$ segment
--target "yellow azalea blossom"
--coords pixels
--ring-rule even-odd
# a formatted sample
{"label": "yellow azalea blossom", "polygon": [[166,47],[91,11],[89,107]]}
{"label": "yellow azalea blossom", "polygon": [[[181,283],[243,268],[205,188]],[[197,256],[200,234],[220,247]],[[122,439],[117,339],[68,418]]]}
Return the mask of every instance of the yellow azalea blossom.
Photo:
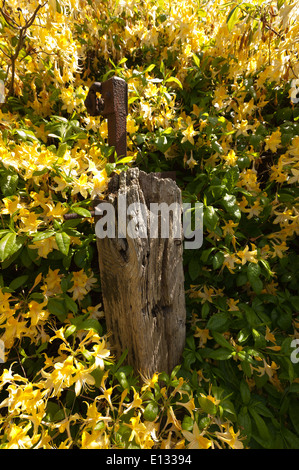
{"label": "yellow azalea blossom", "polygon": [[21,203],[20,205],[20,200],[19,196],[15,196],[17,195],[14,196],[10,198],[3,198],[2,200],[4,204],[4,208],[1,208],[0,212],[2,213],[0,214],[8,214],[12,215],[19,209],[23,207]]}
{"label": "yellow azalea blossom", "polygon": [[92,181],[91,199],[92,198],[93,198],[100,195],[104,193],[104,192],[107,188],[108,182],[108,177],[105,169],[96,173],[95,172]]}
{"label": "yellow azalea blossom", "polygon": [[225,253],[224,256],[224,261],[222,266],[222,270],[225,266],[231,273],[234,273],[235,265],[235,263],[238,263],[239,261],[234,253]]}
{"label": "yellow azalea blossom", "polygon": [[82,435],[82,440],[81,447],[79,448],[86,449],[109,449],[110,447],[110,441],[109,437],[106,432],[105,432],[101,430],[95,431],[97,430],[93,430],[89,432],[87,430],[83,430]]}
{"label": "yellow azalea blossom", "polygon": [[234,228],[238,227],[238,223],[237,222],[233,222],[231,219],[226,222],[225,220],[224,223],[226,225],[222,226],[223,234],[225,237],[228,233],[230,235],[234,235]]}
{"label": "yellow azalea blossom", "polygon": [[272,258],[276,257],[283,258],[284,254],[289,248],[286,244],[286,242],[284,241],[280,244],[272,244],[271,248],[272,247],[274,251],[272,254]]}
{"label": "yellow azalea blossom", "polygon": [[43,302],[44,303],[39,303],[33,300],[28,304],[28,313],[24,314],[24,318],[30,318],[31,322],[31,325],[35,326],[36,325],[47,320],[50,314],[50,312],[42,308],[47,304],[47,301]]}
{"label": "yellow azalea blossom", "polygon": [[133,391],[134,391],[134,395],[133,400],[130,404],[126,405],[128,404],[123,405],[127,407],[125,411],[124,410],[124,414],[128,412],[133,408],[139,408],[144,409],[140,406],[142,405],[142,400],[138,392],[137,393],[134,387],[132,387]]}
{"label": "yellow azalea blossom", "polygon": [[33,424],[29,423],[23,427],[21,423],[18,425],[13,423],[7,431],[7,444],[5,448],[10,449],[28,449],[32,448],[34,444],[38,441],[40,436],[36,435],[31,438],[28,432],[31,428]]}
{"label": "yellow azalea blossom", "polygon": [[42,258],[47,258],[48,254],[55,249],[58,250],[57,244],[55,238],[56,237],[50,237],[42,240],[36,241],[35,240],[33,244],[29,245],[29,248],[36,249],[37,249],[38,255]]}
{"label": "yellow azalea blossom", "polygon": [[213,301],[212,297],[216,295],[213,287],[208,288],[205,284],[200,291],[196,291],[192,289],[191,290],[190,297],[193,298],[202,298],[201,303],[203,303],[207,301],[211,303],[213,302]]}
{"label": "yellow azalea blossom", "polygon": [[195,408],[194,398],[189,399],[186,403],[180,402],[176,402],[176,405],[181,406],[182,406],[187,409],[193,419],[194,415],[193,414],[193,410],[195,410],[196,406]]}
{"label": "yellow azalea blossom", "polygon": [[79,178],[79,179],[74,180],[72,186],[72,190],[71,195],[73,196],[79,193],[85,198],[87,198],[89,193],[89,189],[91,188],[91,182],[88,181],[88,175],[86,174],[82,174]]}
{"label": "yellow azalea blossom", "polygon": [[250,251],[248,245],[246,245],[245,249],[237,252],[237,256],[241,259],[239,260],[237,260],[237,262],[242,264],[243,265],[247,263],[247,262],[258,263],[257,254],[257,250],[254,248],[256,248],[254,244],[250,244],[252,245],[252,251]]}
{"label": "yellow azalea blossom", "polygon": [[290,184],[299,183],[299,169],[293,168],[292,167],[291,172],[294,175],[287,180],[288,184]]}
{"label": "yellow azalea blossom", "polygon": [[265,138],[265,145],[266,143],[265,150],[271,149],[271,152],[275,153],[277,150],[277,149],[281,147],[281,133],[279,129],[271,134],[271,136]]}
{"label": "yellow azalea blossom", "polygon": [[62,293],[61,285],[62,275],[59,274],[59,269],[51,270],[53,269],[49,268],[48,273],[44,278],[44,283],[41,289],[46,297],[49,297],[58,294]]}
{"label": "yellow azalea blossom", "polygon": [[103,340],[98,343],[100,344],[93,345],[93,352],[91,352],[92,356],[93,356],[95,361],[94,363],[94,367],[98,367],[103,370],[104,368],[104,359],[108,358],[110,355],[110,351],[106,348],[106,344],[104,340]]}
{"label": "yellow azalea blossom", "polygon": [[193,428],[193,432],[185,431],[183,429],[182,433],[186,440],[189,441],[188,448],[189,449],[206,449],[210,448],[212,444],[211,440],[208,439],[203,436],[200,432],[198,426],[196,422],[194,422]]}
{"label": "yellow azalea blossom", "polygon": [[247,218],[250,219],[253,217],[258,217],[261,212],[263,211],[263,207],[260,204],[260,199],[258,198],[251,207],[247,208],[243,208],[243,212],[248,213]]}
{"label": "yellow azalea blossom", "polygon": [[230,150],[227,155],[222,156],[222,158],[225,162],[226,166],[227,165],[233,166],[236,165],[238,159],[234,151],[235,150]]}
{"label": "yellow azalea blossom", "polygon": [[135,119],[130,115],[127,118],[127,130],[129,134],[135,134],[137,132],[139,127],[136,123]]}
{"label": "yellow azalea blossom", "polygon": [[244,447],[243,443],[238,439],[240,432],[239,430],[236,434],[232,426],[230,426],[229,423],[226,423],[221,425],[225,430],[225,432],[215,432],[216,436],[222,441],[229,445],[231,448],[236,449],[243,449]]}
{"label": "yellow azalea blossom", "polygon": [[133,441],[134,437],[137,444],[141,444],[141,442],[143,435],[147,433],[147,429],[145,425],[145,424],[140,421],[140,412],[136,417],[132,417],[130,420],[130,424],[126,424],[126,426],[127,426],[132,430],[129,439],[129,441]]}
{"label": "yellow azalea blossom", "polygon": [[193,167],[194,169],[194,166],[198,165],[198,163],[193,157],[193,152],[191,152],[191,156],[186,162],[186,163],[188,166],[188,167],[192,169]]}
{"label": "yellow azalea blossom", "polygon": [[196,327],[196,330],[194,334],[194,337],[198,337],[200,338],[199,345],[200,348],[204,347],[208,339],[212,339],[212,338],[209,334],[209,330],[207,329],[201,329],[198,327]]}
{"label": "yellow azalea blossom", "polygon": [[181,141],[181,143],[188,141],[193,145],[194,145],[194,136],[198,134],[198,131],[195,131],[193,125],[194,121],[191,120],[191,117],[188,116],[185,121],[187,125],[187,126],[182,132],[183,136],[184,136]]}
{"label": "yellow azalea blossom", "polygon": [[266,341],[269,341],[275,344],[276,344],[276,340],[274,335],[270,331],[269,327],[266,324],[266,332],[265,337]]}
{"label": "yellow azalea blossom", "polygon": [[83,269],[82,270],[75,272],[72,273],[73,286],[69,289],[68,288],[68,292],[71,292],[74,300],[82,300],[84,296],[88,293],[91,288],[93,283],[96,282],[96,278],[89,278],[87,274],[85,273]]}
{"label": "yellow azalea blossom", "polygon": [[47,214],[46,212],[47,217],[52,218],[57,218],[61,221],[65,220],[64,219],[63,217],[66,212],[67,214],[68,209],[60,202],[59,201],[56,205],[52,203],[47,203],[46,205],[48,209]]}
{"label": "yellow azalea blossom", "polygon": [[76,367],[76,372],[74,377],[75,389],[75,393],[77,397],[80,393],[82,388],[83,388],[83,390],[87,389],[95,384],[95,379],[91,374],[91,368],[85,368],[83,364],[77,362]]}
{"label": "yellow azalea blossom", "polygon": [[228,298],[230,299],[227,299],[227,304],[229,308],[229,311],[239,311],[238,307],[237,306],[238,302],[239,304],[239,299],[236,300],[232,298]]}
{"label": "yellow azalea blossom", "polygon": [[143,391],[147,389],[152,389],[158,381],[159,377],[159,375],[158,373],[154,373],[152,376],[148,377],[147,377],[143,374],[141,374],[142,379],[144,383],[142,386],[141,391]]}

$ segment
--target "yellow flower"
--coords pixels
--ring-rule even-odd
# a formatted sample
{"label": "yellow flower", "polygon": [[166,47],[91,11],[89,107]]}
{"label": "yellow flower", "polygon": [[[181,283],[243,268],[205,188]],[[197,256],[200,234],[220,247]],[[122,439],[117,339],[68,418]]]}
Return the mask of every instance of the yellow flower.
{"label": "yellow flower", "polygon": [[200,339],[199,346],[200,348],[204,346],[206,343],[208,339],[212,339],[212,338],[209,334],[209,329],[201,329],[198,327],[196,327],[196,331],[195,332],[194,337],[199,337]]}
{"label": "yellow flower", "polygon": [[238,302],[239,304],[239,299],[237,300],[232,299],[234,298],[231,298],[227,299],[227,304],[229,308],[229,311],[239,311],[239,310],[237,306]]}
{"label": "yellow flower", "polygon": [[211,447],[212,443],[210,440],[204,437],[200,434],[198,426],[196,422],[194,422],[193,428],[193,432],[185,431],[183,429],[182,433],[186,440],[189,441],[188,448],[189,449],[207,449]]}
{"label": "yellow flower", "polygon": [[28,308],[29,310],[27,314],[23,314],[25,318],[30,318],[31,322],[31,325],[35,326],[41,321],[46,321],[50,313],[46,310],[43,310],[43,308],[47,303],[47,301],[43,302],[44,303],[39,303],[33,300],[28,304]]}
{"label": "yellow flower", "polygon": [[42,240],[36,241],[33,244],[29,245],[29,248],[36,249],[38,250],[38,255],[43,258],[47,258],[48,254],[54,249],[58,249],[56,242],[55,237],[50,237]]}
{"label": "yellow flower", "polygon": [[284,252],[288,250],[289,248],[286,244],[286,242],[284,241],[280,244],[272,244],[272,249],[273,247],[274,251],[272,254],[272,258],[276,257],[283,258],[284,254]]}
{"label": "yellow flower", "polygon": [[22,205],[18,202],[20,202],[20,200],[19,196],[14,196],[10,198],[3,198],[2,200],[4,204],[4,208],[1,209],[1,213],[4,214],[9,214],[11,215],[15,213],[18,209],[22,208]]}
{"label": "yellow flower", "polygon": [[41,288],[41,289],[44,293],[45,297],[53,296],[53,295],[62,293],[61,284],[62,275],[59,275],[59,269],[53,270],[49,267],[48,273],[45,277],[44,280],[44,284]]}
{"label": "yellow flower", "polygon": [[190,119],[192,118],[188,116],[186,119],[187,128],[184,128],[186,129],[182,131],[183,136],[184,136],[182,140],[181,139],[181,143],[188,141],[193,145],[194,145],[194,139],[193,137],[199,133],[193,129],[193,122],[195,122]]}
{"label": "yellow flower", "polygon": [[244,448],[243,444],[238,438],[240,432],[239,430],[236,434],[233,428],[233,426],[230,426],[229,423],[224,423],[226,424],[220,425],[225,429],[224,433],[217,432],[215,433],[220,440],[228,444],[231,448],[236,449],[242,449]]}
{"label": "yellow flower", "polygon": [[132,388],[134,392],[134,395],[133,400],[129,405],[125,404],[125,405],[127,408],[124,412],[124,414],[131,410],[133,408],[141,408],[142,402],[141,396],[140,398],[138,391],[137,393],[133,386]]}
{"label": "yellow flower", "polygon": [[93,430],[89,433],[87,430],[83,430],[82,435],[82,441],[81,448],[84,449],[108,449],[110,446],[109,437],[106,433],[101,430],[97,431],[98,430]]}
{"label": "yellow flower", "polygon": [[191,157],[186,162],[189,168],[192,168],[190,169],[194,168],[194,165],[195,167],[198,163],[193,157],[193,152],[191,152]]}
{"label": "yellow flower", "polygon": [[276,344],[276,340],[274,335],[270,331],[269,327],[267,325],[266,327],[266,332],[265,337],[266,341],[270,341],[275,344]]}
{"label": "yellow flower", "polygon": [[231,273],[234,273],[235,265],[235,263],[238,263],[239,261],[234,253],[225,253],[224,256],[224,261],[222,266],[222,270],[225,266]]}
{"label": "yellow flower", "polygon": [[237,260],[237,262],[242,264],[243,266],[247,262],[257,263],[258,261],[256,257],[257,257],[257,251],[254,244],[252,244],[252,251],[249,251],[249,248],[247,244],[245,248],[245,249],[237,252],[237,256],[241,259],[239,260]]}
{"label": "yellow flower", "polygon": [[186,408],[190,414],[193,419],[193,411],[195,408],[194,398],[189,399],[186,403],[182,402],[176,402],[176,405],[182,406]]}
{"label": "yellow flower", "polygon": [[20,221],[21,220],[23,225],[20,229],[21,232],[26,232],[30,234],[36,232],[38,227],[44,222],[38,218],[38,214],[26,210],[26,212],[23,217],[20,217]]}
{"label": "yellow flower", "polygon": [[104,368],[104,359],[105,359],[110,356],[110,351],[106,348],[106,344],[104,340],[103,339],[100,343],[93,346],[93,351],[95,351],[91,353],[93,356],[95,360],[94,367],[96,368],[98,367],[103,370]]}
{"label": "yellow flower", "polygon": [[130,115],[128,115],[127,120],[127,130],[129,134],[135,134],[138,130],[138,125],[136,125],[135,119]]}
{"label": "yellow flower", "polygon": [[92,185],[93,185],[91,194],[91,198],[93,198],[98,195],[100,195],[106,190],[108,182],[108,178],[105,168],[104,170],[96,172],[94,172],[94,175],[92,181]]}
{"label": "yellow flower", "polygon": [[76,367],[76,373],[74,377],[75,387],[75,393],[77,397],[79,395],[82,388],[84,389],[95,384],[95,380],[93,376],[90,374],[91,370],[90,368],[85,368],[83,364],[77,362]]}
{"label": "yellow flower", "polygon": [[230,150],[228,154],[228,155],[221,157],[225,160],[225,164],[228,165],[232,166],[236,165],[237,159],[238,159],[234,151],[235,150]]}
{"label": "yellow flower", "polygon": [[224,221],[225,226],[222,226],[223,231],[223,235],[226,236],[228,234],[233,236],[235,232],[234,231],[233,229],[236,227],[238,227],[238,223],[236,223],[231,220],[227,221],[229,222]]}
{"label": "yellow flower", "polygon": [[78,179],[73,182],[73,188],[71,194],[72,196],[77,194],[79,193],[85,198],[89,197],[88,196],[88,192],[91,187],[91,183],[88,181],[88,177],[86,173],[84,174],[80,174],[82,175]]}
{"label": "yellow flower", "polygon": [[243,208],[243,212],[248,213],[247,218],[250,219],[255,216],[258,217],[261,212],[263,211],[263,207],[260,204],[260,199],[256,199],[258,200],[254,201],[254,205],[247,209],[245,208]]}
{"label": "yellow flower", "polygon": [[294,168],[292,168],[291,171],[293,175],[293,176],[288,179],[288,184],[299,183],[299,170],[298,170]]}
{"label": "yellow flower", "polygon": [[265,144],[266,142],[265,150],[266,150],[270,149],[274,154],[277,150],[277,149],[281,147],[281,132],[278,130],[271,134],[271,136],[265,138]]}

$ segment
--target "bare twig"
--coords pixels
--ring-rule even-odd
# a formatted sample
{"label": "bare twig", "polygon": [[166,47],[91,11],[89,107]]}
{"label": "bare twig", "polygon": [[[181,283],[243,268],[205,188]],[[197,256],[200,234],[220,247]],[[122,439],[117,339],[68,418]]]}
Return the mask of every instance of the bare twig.
{"label": "bare twig", "polygon": [[14,85],[16,69],[16,62],[20,53],[21,49],[23,48],[27,33],[27,31],[33,24],[40,9],[44,7],[48,2],[48,0],[46,0],[43,4],[39,4],[29,19],[27,20],[23,17],[25,21],[25,26],[20,26],[5,10],[5,0],[2,0],[2,7],[0,7],[0,12],[8,25],[15,30],[19,31],[19,35],[17,44],[14,53],[10,54],[6,53],[1,47],[0,49],[6,57],[10,59],[11,63],[11,79],[8,92],[9,96],[13,95],[14,91]]}

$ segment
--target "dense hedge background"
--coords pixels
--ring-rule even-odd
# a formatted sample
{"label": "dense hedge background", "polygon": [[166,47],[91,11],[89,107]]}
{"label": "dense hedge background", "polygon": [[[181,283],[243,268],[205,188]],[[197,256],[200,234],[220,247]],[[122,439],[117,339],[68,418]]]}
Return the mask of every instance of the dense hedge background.
{"label": "dense hedge background", "polygon": [[[299,113],[297,91],[299,84],[299,9],[297,1],[234,2],[191,0],[100,0],[0,0],[0,79],[5,83],[5,98],[0,111],[0,174],[1,198],[0,263],[0,338],[5,349],[4,363],[0,365],[0,448],[299,448],[299,370],[297,350],[299,341],[298,248]],[[94,196],[103,196],[112,170],[120,171],[134,165],[146,171],[175,170],[184,201],[204,204],[204,243],[199,250],[185,250],[184,261],[188,317],[186,345],[181,363],[169,377],[164,373],[140,380],[125,363],[125,353],[118,362],[112,357],[102,308],[93,219],[89,216]],[[129,86],[128,161],[106,164],[113,150],[107,146],[107,121],[88,116],[83,102],[93,81],[104,81],[114,74],[125,79]],[[74,211],[86,218],[65,221],[63,215]]]}

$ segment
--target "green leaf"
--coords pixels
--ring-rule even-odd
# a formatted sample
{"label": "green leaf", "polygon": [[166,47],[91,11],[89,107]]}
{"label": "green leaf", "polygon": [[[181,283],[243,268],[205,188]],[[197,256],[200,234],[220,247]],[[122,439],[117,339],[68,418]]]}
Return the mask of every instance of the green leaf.
{"label": "green leaf", "polygon": [[68,234],[64,232],[58,232],[55,234],[55,238],[59,251],[65,255],[68,255],[70,244],[70,238]]}
{"label": "green leaf", "polygon": [[72,206],[71,208],[74,212],[83,217],[90,218],[91,216],[91,215],[90,211],[82,207]]}
{"label": "green leaf", "polygon": [[213,206],[207,206],[203,208],[203,220],[204,224],[210,231],[214,231],[217,225],[219,218]]}
{"label": "green leaf", "polygon": [[212,331],[212,335],[218,344],[231,351],[235,350],[234,349],[232,345],[226,340],[222,334],[217,332],[218,331]]}
{"label": "green leaf", "polygon": [[231,32],[238,19],[238,5],[237,5],[230,11],[227,17],[226,22],[229,32]]}
{"label": "green leaf", "polygon": [[171,77],[167,79],[166,82],[174,82],[178,85],[179,85],[180,88],[183,89],[182,83],[180,81],[177,77]]}
{"label": "green leaf", "polygon": [[250,440],[252,430],[251,419],[249,415],[248,410],[246,406],[244,406],[238,415],[238,421],[239,427],[243,428],[244,430],[244,434],[246,435],[247,441]]}
{"label": "green leaf", "polygon": [[0,242],[0,260],[1,262],[13,254],[16,241],[16,234],[11,232],[10,232],[3,237]]}
{"label": "green leaf", "polygon": [[298,401],[292,400],[290,403],[289,409],[289,413],[291,421],[298,436],[299,434],[299,405]]}
{"label": "green leaf", "polygon": [[271,441],[270,433],[266,424],[262,417],[252,408],[250,406],[249,411],[250,413],[253,418],[257,428],[259,434],[261,438],[270,443],[267,445],[270,445]]}
{"label": "green leaf", "polygon": [[43,240],[43,239],[50,238],[50,237],[55,235],[55,231],[53,230],[47,230],[38,233],[33,237],[33,241],[35,242]]}
{"label": "green leaf", "polygon": [[77,330],[85,330],[90,331],[88,330],[93,330],[100,335],[102,334],[102,327],[99,322],[99,321],[93,318],[89,318],[78,323],[77,326]]}
{"label": "green leaf", "polygon": [[258,263],[249,263],[247,267],[247,275],[249,282],[253,289],[255,293],[260,294],[263,288],[263,283],[259,277],[260,273],[261,273],[261,269]]}
{"label": "green leaf", "polygon": [[209,320],[206,326],[208,329],[217,331],[218,332],[224,332],[227,328],[229,324],[229,318],[227,314],[225,313],[215,313]]}
{"label": "green leaf", "polygon": [[242,400],[245,405],[247,405],[249,402],[251,397],[250,390],[246,381],[244,380],[242,380],[240,384],[240,391]]}
{"label": "green leaf", "polygon": [[63,143],[59,145],[57,152],[57,156],[60,158],[62,158],[65,154],[67,150],[68,146],[67,147],[67,143]]}
{"label": "green leaf", "polygon": [[2,175],[0,179],[0,187],[3,194],[6,197],[14,195],[16,192],[17,187],[19,178],[17,174],[13,173],[7,173],[3,175]]}
{"label": "green leaf", "polygon": [[224,253],[223,253],[219,251],[213,257],[213,269],[215,269],[215,270],[221,267],[224,261]]}
{"label": "green leaf", "polygon": [[236,202],[236,198],[235,196],[230,194],[226,194],[223,198],[221,202],[221,203],[224,208],[228,213],[230,215],[234,218],[238,220],[241,218],[241,211],[239,207]]}
{"label": "green leaf", "polygon": [[224,154],[224,151],[222,147],[217,140],[211,140],[211,146],[214,151],[221,154],[221,155]]}
{"label": "green leaf", "polygon": [[217,406],[209,399],[205,397],[200,397],[202,396],[198,397],[198,400],[200,408],[206,413],[214,415],[217,413]]}
{"label": "green leaf", "polygon": [[159,412],[159,408],[156,402],[150,402],[146,407],[143,414],[145,421],[147,421],[154,422],[157,417]]}
{"label": "green leaf", "polygon": [[48,301],[47,308],[50,312],[50,313],[54,315],[62,322],[66,319],[67,314],[67,310],[63,301],[63,299],[54,298],[50,298]]}
{"label": "green leaf", "polygon": [[27,275],[23,275],[16,278],[9,284],[9,288],[13,290],[13,291],[18,289],[20,287],[28,280],[29,276]]}
{"label": "green leaf", "polygon": [[188,271],[192,281],[193,281],[199,276],[202,269],[197,259],[196,258],[192,258],[188,266]]}
{"label": "green leaf", "polygon": [[215,360],[226,360],[231,358],[232,356],[232,352],[224,348],[218,348],[220,349],[213,350],[209,352],[208,357]]}
{"label": "green leaf", "polygon": [[63,298],[65,302],[65,304],[68,310],[70,310],[72,313],[77,314],[78,310],[78,306],[76,302],[70,297],[66,294],[64,294]]}

